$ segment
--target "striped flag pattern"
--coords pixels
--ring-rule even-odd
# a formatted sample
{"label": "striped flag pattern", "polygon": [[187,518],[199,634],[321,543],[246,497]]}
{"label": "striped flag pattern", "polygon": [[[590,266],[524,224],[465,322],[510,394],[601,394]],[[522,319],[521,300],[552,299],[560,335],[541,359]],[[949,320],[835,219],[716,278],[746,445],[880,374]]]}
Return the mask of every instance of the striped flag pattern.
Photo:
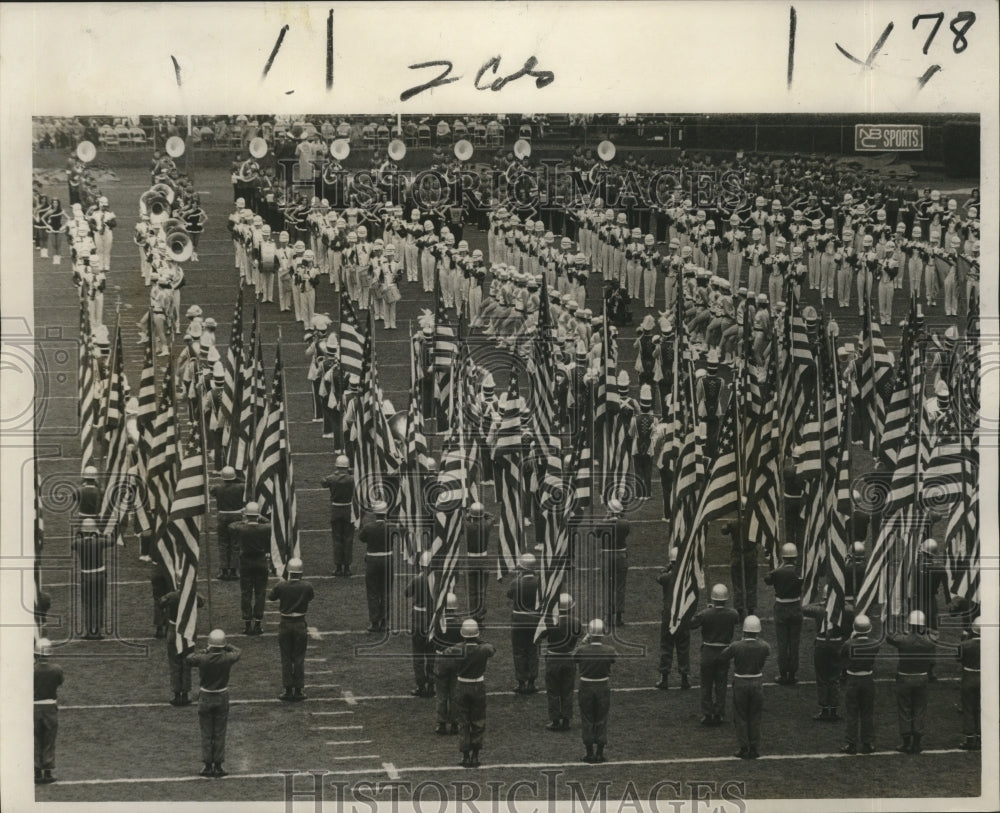
{"label": "striped flag pattern", "polygon": [[104,430],[108,448],[106,472],[108,478],[102,501],[102,534],[114,536],[119,544],[123,544],[121,537],[120,520],[130,506],[131,500],[129,495],[131,488],[130,462],[128,458],[128,441],[125,416],[124,369],[121,330],[119,325],[116,329],[115,343],[113,347],[112,371],[108,389],[107,414]]}
{"label": "striped flag pattern", "polygon": [[422,462],[428,454],[428,448],[424,427],[424,421],[417,390],[411,390],[405,437],[405,455],[400,471],[400,520],[405,529],[404,542],[404,555],[408,563],[413,564],[417,561],[418,553],[425,547],[423,536],[431,533],[431,529],[422,527],[425,515],[423,484],[426,477],[426,470]]}
{"label": "striped flag pattern", "polygon": [[363,357],[366,338],[361,329],[355,308],[351,299],[341,291],[340,296],[340,325],[339,332],[340,360],[341,368],[345,376],[356,375],[360,378],[363,371]]}
{"label": "striped flag pattern", "polygon": [[223,448],[228,448],[232,430],[234,410],[239,403],[240,392],[238,386],[243,358],[243,286],[240,284],[232,321],[230,341],[227,349],[224,367],[224,381],[221,407],[223,424]]}
{"label": "striped flag pattern", "polygon": [[169,356],[164,372],[158,409],[154,421],[142,431],[141,443],[146,453],[146,500],[140,504],[139,520],[142,530],[157,539],[164,524],[176,483],[178,455],[177,442],[177,426],[174,408],[174,382],[172,362]]}
{"label": "striped flag pattern", "polygon": [[522,509],[521,456],[522,449],[521,422],[522,400],[519,394],[517,376],[512,373],[508,389],[499,399],[499,419],[491,430],[488,442],[494,457],[494,470],[497,498],[500,509],[499,537],[498,578],[515,568],[521,544]]}
{"label": "striped flag pattern", "polygon": [[197,571],[199,559],[199,541],[203,518],[206,513],[207,462],[199,429],[196,427],[192,433],[191,441],[182,461],[174,495],[171,501],[165,532],[159,543],[164,562],[173,564],[174,587],[181,593],[175,630],[177,651],[183,652],[194,647],[197,622]]}
{"label": "striped flag pattern", "polygon": [[80,331],[78,365],[78,416],[80,428],[81,450],[81,470],[94,464],[95,446],[94,428],[97,417],[95,390],[94,355],[88,306],[85,297],[84,286],[81,286],[80,313]]}
{"label": "striped flag pattern", "polygon": [[704,581],[705,534],[701,532],[706,523],[723,515],[737,507],[738,503],[737,472],[737,447],[735,409],[729,409],[726,413],[720,428],[718,456],[713,463],[709,477],[699,501],[686,543],[680,550],[678,573],[671,599],[671,632],[675,633],[690,609],[694,606],[697,599],[698,584]]}

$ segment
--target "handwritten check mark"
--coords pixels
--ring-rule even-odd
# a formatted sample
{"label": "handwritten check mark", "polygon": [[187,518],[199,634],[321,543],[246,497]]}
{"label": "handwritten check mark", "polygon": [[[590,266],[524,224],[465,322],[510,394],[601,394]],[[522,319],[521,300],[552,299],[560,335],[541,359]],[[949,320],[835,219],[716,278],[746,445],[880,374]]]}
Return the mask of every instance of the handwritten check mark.
{"label": "handwritten check mark", "polygon": [[846,57],[855,63],[870,70],[873,66],[873,62],[876,57],[888,38],[894,27],[894,23],[890,22],[885,29],[875,44],[864,63],[845,50],[839,43],[835,43],[836,48]]}

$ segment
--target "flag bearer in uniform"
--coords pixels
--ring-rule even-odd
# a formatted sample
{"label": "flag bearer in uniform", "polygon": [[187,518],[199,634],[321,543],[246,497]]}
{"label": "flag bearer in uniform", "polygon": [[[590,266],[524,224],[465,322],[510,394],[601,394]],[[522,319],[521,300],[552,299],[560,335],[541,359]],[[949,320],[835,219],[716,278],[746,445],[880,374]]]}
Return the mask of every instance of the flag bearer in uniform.
{"label": "flag bearer in uniform", "polygon": [[716,584],[711,589],[709,606],[694,615],[689,623],[690,628],[701,628],[702,644],[700,655],[700,681],[701,689],[702,725],[719,725],[724,721],[726,688],[728,678],[728,659],[722,657],[723,652],[731,644],[739,618],[737,611],[725,606],[730,593],[724,584]]}
{"label": "flag bearer in uniform", "polygon": [[535,685],[538,673],[538,646],[534,639],[538,621],[536,602],[538,590],[538,580],[535,573],[536,559],[532,554],[524,553],[519,558],[513,580],[507,594],[512,601],[511,628],[512,649],[517,686],[513,692],[520,694],[532,694],[538,691]]}
{"label": "flag bearer in uniform", "polygon": [[958,646],[958,659],[962,666],[961,689],[961,699],[964,740],[959,747],[965,750],[981,751],[981,729],[980,638],[980,619],[972,620],[970,635]]}
{"label": "flag bearer in uniform", "polygon": [[873,672],[874,665],[879,649],[879,641],[870,639],[871,623],[866,615],[860,614],[854,617],[853,625],[854,635],[841,647],[841,656],[846,668],[845,712],[846,722],[846,744],[839,750],[845,754],[873,753],[875,690]]}
{"label": "flag bearer in uniform", "polygon": [[34,780],[36,784],[46,784],[56,781],[52,774],[55,767],[55,746],[58,729],[58,712],[57,693],[64,680],[63,670],[50,660],[52,649],[51,641],[45,637],[37,640],[33,679],[34,684],[33,697],[34,735]]}
{"label": "flag bearer in uniform", "polygon": [[225,581],[233,581],[239,578],[236,565],[239,552],[236,541],[231,534],[230,526],[241,519],[244,509],[244,484],[237,480],[235,469],[227,465],[221,472],[222,483],[212,488],[211,493],[216,499],[218,516],[217,532],[220,560],[220,572],[216,578]]}
{"label": "flag bearer in uniform", "polygon": [[770,646],[758,637],[761,630],[760,618],[750,614],[743,622],[744,639],[726,647],[719,656],[724,661],[734,660],[733,691],[734,720],[740,749],[736,755],[743,759],[756,759],[759,755],[761,722],[763,707],[763,665],[770,653]]}
{"label": "flag bearer in uniform", "polygon": [[480,638],[478,624],[472,619],[466,619],[462,624],[460,631],[462,643],[445,651],[445,656],[455,660],[456,690],[456,706],[461,734],[460,747],[463,756],[460,766],[465,767],[478,767],[486,724],[486,691],[484,678],[488,660],[496,654],[495,648]]}
{"label": "flag bearer in uniform", "polygon": [[433,697],[435,692],[434,685],[434,664],[436,651],[430,633],[430,617],[433,610],[434,597],[430,585],[432,556],[428,549],[420,554],[419,569],[405,589],[405,595],[412,600],[411,631],[412,658],[416,688],[410,693],[417,697]]}
{"label": "flag bearer in uniform", "polygon": [[[185,706],[192,703],[188,695],[191,689],[191,666],[185,659],[185,652],[177,649],[177,627],[181,598],[180,586],[184,571],[178,570],[173,581],[178,587],[164,595],[160,600],[163,613],[167,620],[166,649],[173,698],[169,701],[172,706]],[[197,607],[203,606],[204,602],[202,596],[197,596]]]}
{"label": "flag bearer in uniform", "polygon": [[331,512],[330,518],[334,567],[334,576],[350,577],[353,555],[353,540],[354,530],[351,518],[351,508],[353,500],[355,485],[349,458],[344,454],[339,454],[335,462],[335,471],[323,480],[321,485],[330,490]]}
{"label": "flag bearer in uniform", "polygon": [[778,683],[784,685],[794,685],[797,681],[795,677],[799,663],[799,646],[802,623],[801,591],[802,583],[797,567],[797,547],[790,543],[785,543],[781,549],[781,564],[764,577],[764,582],[774,587],[775,595],[774,617],[778,652],[777,656],[779,669]]}
{"label": "flag bearer in uniform", "polygon": [[461,642],[461,622],[457,614],[458,599],[454,593],[447,593],[446,598],[444,616],[438,627],[433,630],[432,643],[436,656],[434,660],[434,694],[437,698],[437,725],[434,733],[439,735],[458,734],[456,698],[456,681],[455,664],[443,654],[452,647],[458,646]]}
{"label": "flag bearer in uniform", "polygon": [[899,657],[895,688],[900,731],[902,743],[895,749],[903,753],[916,754],[921,752],[921,741],[927,704],[928,674],[933,662],[935,645],[928,635],[925,614],[920,610],[912,610],[908,616],[909,630],[905,633],[893,633],[886,638],[886,642],[898,650]]}
{"label": "flag bearer in uniform", "polygon": [[387,520],[388,505],[381,501],[372,506],[373,517],[361,526],[359,533],[359,539],[366,547],[365,579],[366,593],[370,625],[367,631],[371,633],[386,632],[389,614],[389,590],[392,579],[392,556],[393,540]]}
{"label": "flag bearer in uniform", "polygon": [[229,531],[233,545],[237,548],[239,557],[239,575],[241,599],[241,611],[245,635],[261,635],[265,596],[269,569],[268,555],[270,551],[272,524],[259,515],[259,508],[257,502],[248,502],[245,507],[243,520],[230,524]]}
{"label": "flag bearer in uniform", "polygon": [[78,557],[80,569],[80,605],[82,609],[84,633],[84,640],[101,640],[105,619],[107,596],[107,577],[105,557],[105,550],[115,544],[114,535],[100,533],[96,520],[91,518],[87,518],[82,521],[80,530],[76,534],[71,547]]}
{"label": "flag bearer in uniform", "polygon": [[241,653],[238,648],[226,642],[225,634],[220,628],[209,633],[207,649],[202,652],[187,656],[188,665],[198,668],[200,677],[199,684],[199,718],[201,730],[203,769],[200,776],[219,778],[228,775],[223,767],[229,708],[228,686],[232,666],[239,661]]}
{"label": "flag bearer in uniform", "polygon": [[594,619],[589,623],[587,634],[573,655],[579,672],[579,685],[578,700],[580,712],[582,738],[587,752],[581,760],[590,763],[602,763],[606,761],[604,751],[607,741],[607,721],[609,716],[611,695],[609,682],[611,668],[615,661],[617,654],[614,648],[604,643],[605,626],[601,619]]}
{"label": "flag bearer in uniform", "polygon": [[482,626],[486,617],[486,593],[489,575],[489,544],[491,532],[495,522],[493,515],[485,511],[481,502],[474,502],[470,507],[464,523],[464,537],[466,542],[469,601],[470,616]]}
{"label": "flag bearer in uniform", "polygon": [[273,587],[268,595],[269,600],[279,602],[280,621],[278,635],[278,642],[281,655],[284,692],[278,699],[295,702],[305,700],[304,689],[304,665],[308,639],[305,614],[315,594],[313,586],[302,578],[303,566],[301,559],[291,558],[287,565],[287,578]]}
{"label": "flag bearer in uniform", "polygon": [[817,631],[814,643],[814,665],[820,710],[812,719],[822,722],[837,722],[841,719],[838,713],[841,666],[841,651],[850,627],[852,613],[842,613],[843,622],[838,625],[832,625],[827,618],[825,590],[821,601],[802,607],[803,615],[813,618],[817,624]]}
{"label": "flag bearer in uniform", "polygon": [[558,612],[558,620],[547,619],[547,626],[544,634],[547,640],[547,650],[545,680],[550,723],[545,727],[550,731],[564,731],[569,730],[572,711],[574,680],[576,671],[573,653],[582,632],[581,626],[573,611],[575,603],[570,593],[563,593],[559,595]]}
{"label": "flag bearer in uniform", "polygon": [[660,679],[655,688],[665,691],[668,687],[668,678],[672,667],[674,651],[676,650],[678,670],[681,677],[681,689],[690,689],[689,673],[690,669],[690,630],[686,620],[682,622],[676,633],[671,633],[671,603],[677,574],[676,565],[679,556],[677,547],[671,547],[668,556],[668,566],[660,574],[657,579],[662,588],[663,606],[661,617],[660,644],[660,660],[659,665]]}

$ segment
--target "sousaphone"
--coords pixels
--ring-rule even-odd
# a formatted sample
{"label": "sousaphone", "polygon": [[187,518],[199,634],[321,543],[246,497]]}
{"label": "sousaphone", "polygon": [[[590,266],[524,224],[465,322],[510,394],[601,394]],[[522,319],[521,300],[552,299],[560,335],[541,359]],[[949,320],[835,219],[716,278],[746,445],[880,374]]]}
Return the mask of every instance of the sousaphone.
{"label": "sousaphone", "polygon": [[513,146],[513,152],[516,158],[523,160],[531,156],[531,143],[525,139],[518,139]]}
{"label": "sousaphone", "polygon": [[607,163],[614,159],[616,152],[616,147],[610,140],[604,140],[597,146],[597,154],[601,161]]}
{"label": "sousaphone", "polygon": [[167,139],[165,146],[166,153],[172,158],[179,158],[184,154],[186,146],[184,140],[178,136],[172,136]]}
{"label": "sousaphone", "polygon": [[265,139],[259,136],[252,139],[249,144],[248,149],[251,156],[256,159],[260,159],[266,156],[268,151],[268,145]]}
{"label": "sousaphone", "polygon": [[390,141],[387,150],[389,158],[396,162],[402,161],[406,153],[406,147],[403,141],[397,138]]}
{"label": "sousaphone", "polygon": [[332,141],[330,145],[330,152],[332,157],[340,162],[344,160],[350,155],[350,144],[348,140],[343,138],[339,138]]}
{"label": "sousaphone", "polygon": [[94,144],[88,140],[84,140],[78,144],[76,151],[76,155],[79,160],[84,163],[89,163],[93,161],[97,154],[97,150]]}
{"label": "sousaphone", "polygon": [[470,160],[474,152],[474,148],[471,142],[466,139],[461,139],[454,144],[454,154],[458,160],[464,162]]}

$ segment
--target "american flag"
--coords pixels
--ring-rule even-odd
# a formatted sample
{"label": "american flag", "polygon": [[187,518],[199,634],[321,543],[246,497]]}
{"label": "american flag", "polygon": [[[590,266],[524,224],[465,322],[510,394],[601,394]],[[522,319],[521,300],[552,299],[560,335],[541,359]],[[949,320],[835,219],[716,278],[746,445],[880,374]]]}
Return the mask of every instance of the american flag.
{"label": "american flag", "polygon": [[865,422],[867,437],[862,439],[868,449],[877,452],[884,428],[885,410],[877,385],[882,376],[890,374],[888,353],[882,336],[880,323],[872,318],[870,303],[865,302],[859,378],[857,383],[859,407],[863,410],[867,418]]}
{"label": "american flag", "polygon": [[341,369],[346,377],[353,374],[361,377],[363,369],[363,357],[366,338],[361,329],[355,308],[349,296],[345,296],[342,290],[340,296],[340,319],[339,340]]}
{"label": "american flag", "polygon": [[243,286],[241,285],[238,292],[238,296],[233,315],[230,340],[226,355],[226,361],[224,367],[224,382],[221,408],[223,419],[223,442],[224,448],[228,448],[232,430],[234,408],[239,403],[238,399],[240,395],[237,382],[240,378],[243,355]]}
{"label": "american flag", "polygon": [[442,428],[448,426],[448,417],[447,413],[450,394],[451,382],[452,362],[458,350],[458,343],[455,329],[450,323],[441,297],[440,286],[435,285],[434,351],[434,359],[438,428]]}
{"label": "american flag", "polygon": [[146,482],[145,501],[140,503],[139,522],[144,532],[153,534],[154,540],[159,536],[173,495],[177,474],[178,451],[177,446],[177,425],[174,406],[174,380],[172,363],[169,357],[164,372],[158,409],[154,421],[142,431],[141,443],[146,452],[145,459]]}
{"label": "american flag", "polygon": [[846,587],[846,569],[850,542],[848,525],[852,516],[851,483],[851,446],[847,423],[850,419],[850,410],[844,410],[844,425],[838,450],[837,476],[830,506],[829,521],[829,556],[827,562],[827,582],[829,589],[826,605],[826,619],[827,629],[841,625],[844,619]]}
{"label": "american flag", "polygon": [[130,495],[132,487],[125,415],[124,372],[121,329],[117,326],[112,361],[112,371],[108,389],[107,414],[104,430],[107,439],[108,453],[106,472],[108,480],[103,497],[101,510],[103,534],[114,536],[119,544],[123,544],[121,537],[120,521],[132,502]]}
{"label": "american flag", "polygon": [[172,576],[174,587],[180,594],[175,630],[177,651],[184,652],[194,647],[197,622],[197,571],[199,559],[199,541],[203,518],[206,513],[207,462],[199,428],[195,427],[181,463],[180,471],[170,507],[165,531],[159,543],[164,562],[172,564]]}
{"label": "american flag", "polygon": [[269,401],[259,434],[259,458],[254,468],[257,474],[256,496],[262,513],[271,519],[271,555],[272,563],[279,576],[283,577],[288,559],[300,557],[300,547],[291,453],[288,444],[288,430],[284,392],[284,379],[280,343],[276,348],[276,358]]}
{"label": "american flag", "polygon": [[[256,468],[260,455],[258,444],[262,441],[259,428],[264,423],[268,405],[268,391],[260,335],[257,334],[252,344],[254,352],[249,405],[249,423],[241,428],[241,435],[245,432],[248,442],[246,461],[246,495],[248,499],[254,492],[259,479]],[[245,420],[248,416],[245,409],[240,417]]]}
{"label": "american flag", "polygon": [[920,341],[916,334],[916,313],[915,305],[911,309],[910,317],[903,330],[902,347],[893,388],[887,407],[879,452],[882,462],[890,466],[897,463],[900,446],[905,436],[913,414],[918,406],[913,393],[918,392],[923,379],[922,366],[922,349]]}
{"label": "american flag", "polygon": [[405,529],[404,546],[405,559],[412,565],[417,559],[419,551],[423,549],[423,535],[431,530],[423,527],[425,515],[423,485],[427,476],[426,469],[422,462],[428,452],[423,416],[419,401],[419,392],[415,389],[410,392],[410,401],[407,418],[405,437],[405,455],[400,472],[400,519]]}
{"label": "american flag", "polygon": [[[778,535],[778,491],[782,486],[780,464],[780,423],[778,411],[778,394],[775,386],[764,386],[762,394],[763,402],[759,415],[755,433],[756,441],[747,461],[747,468],[750,475],[748,491],[748,538],[759,540],[763,549],[768,552],[773,561]],[[775,382],[775,365],[770,365],[768,379]]]}
{"label": "american flag", "polygon": [[699,532],[707,523],[729,512],[738,506],[739,492],[737,485],[737,449],[739,440],[736,436],[735,409],[728,409],[724,418],[720,430],[718,455],[713,463],[709,477],[699,502],[687,541],[680,551],[677,574],[671,599],[671,633],[676,632],[684,618],[697,600],[697,585],[704,581],[705,534]]}
{"label": "american flag", "polygon": [[80,312],[80,333],[78,363],[78,416],[80,424],[81,450],[81,470],[94,464],[95,444],[95,424],[97,416],[97,410],[95,394],[95,380],[93,348],[88,305],[85,297],[85,285],[81,287]]}
{"label": "american flag", "polygon": [[[44,546],[44,519],[42,510],[40,464],[36,434],[34,439],[33,470],[34,500],[34,564],[33,568],[34,598],[33,606],[37,608],[42,594],[41,559]],[[36,640],[41,634],[41,624],[37,623],[42,620],[36,616],[36,624],[34,632]]]}
{"label": "american flag", "polygon": [[973,360],[966,356],[953,379],[956,385],[952,393],[960,445],[960,472],[959,477],[960,497],[951,508],[945,533],[946,547],[946,560],[952,594],[966,599],[974,604],[979,604],[980,561],[979,506],[978,470],[979,459],[978,442],[978,408],[970,414],[969,373],[976,373],[978,369],[978,352]]}
{"label": "american flag", "polygon": [[512,374],[507,392],[501,395],[499,405],[499,419],[491,429],[488,439],[494,458],[494,471],[498,503],[500,508],[498,578],[514,569],[521,546],[522,510],[521,455],[522,450],[521,415],[523,403],[519,394],[517,376]]}
{"label": "american flag", "polygon": [[793,297],[790,321],[791,371],[792,375],[791,398],[791,414],[786,416],[785,424],[786,428],[785,448],[789,448],[791,441],[796,438],[795,432],[802,427],[802,417],[814,395],[809,391],[815,383],[814,370],[814,358],[807,331],[805,319],[797,309],[797,303]]}
{"label": "american flag", "polygon": [[[258,338],[258,309],[255,303],[249,344],[243,344],[241,364],[234,390],[231,427],[226,464],[238,471],[245,471],[250,461],[250,448],[253,441],[254,421],[256,410],[257,376],[258,368],[263,377],[263,368]],[[252,478],[247,477],[248,485]]]}

